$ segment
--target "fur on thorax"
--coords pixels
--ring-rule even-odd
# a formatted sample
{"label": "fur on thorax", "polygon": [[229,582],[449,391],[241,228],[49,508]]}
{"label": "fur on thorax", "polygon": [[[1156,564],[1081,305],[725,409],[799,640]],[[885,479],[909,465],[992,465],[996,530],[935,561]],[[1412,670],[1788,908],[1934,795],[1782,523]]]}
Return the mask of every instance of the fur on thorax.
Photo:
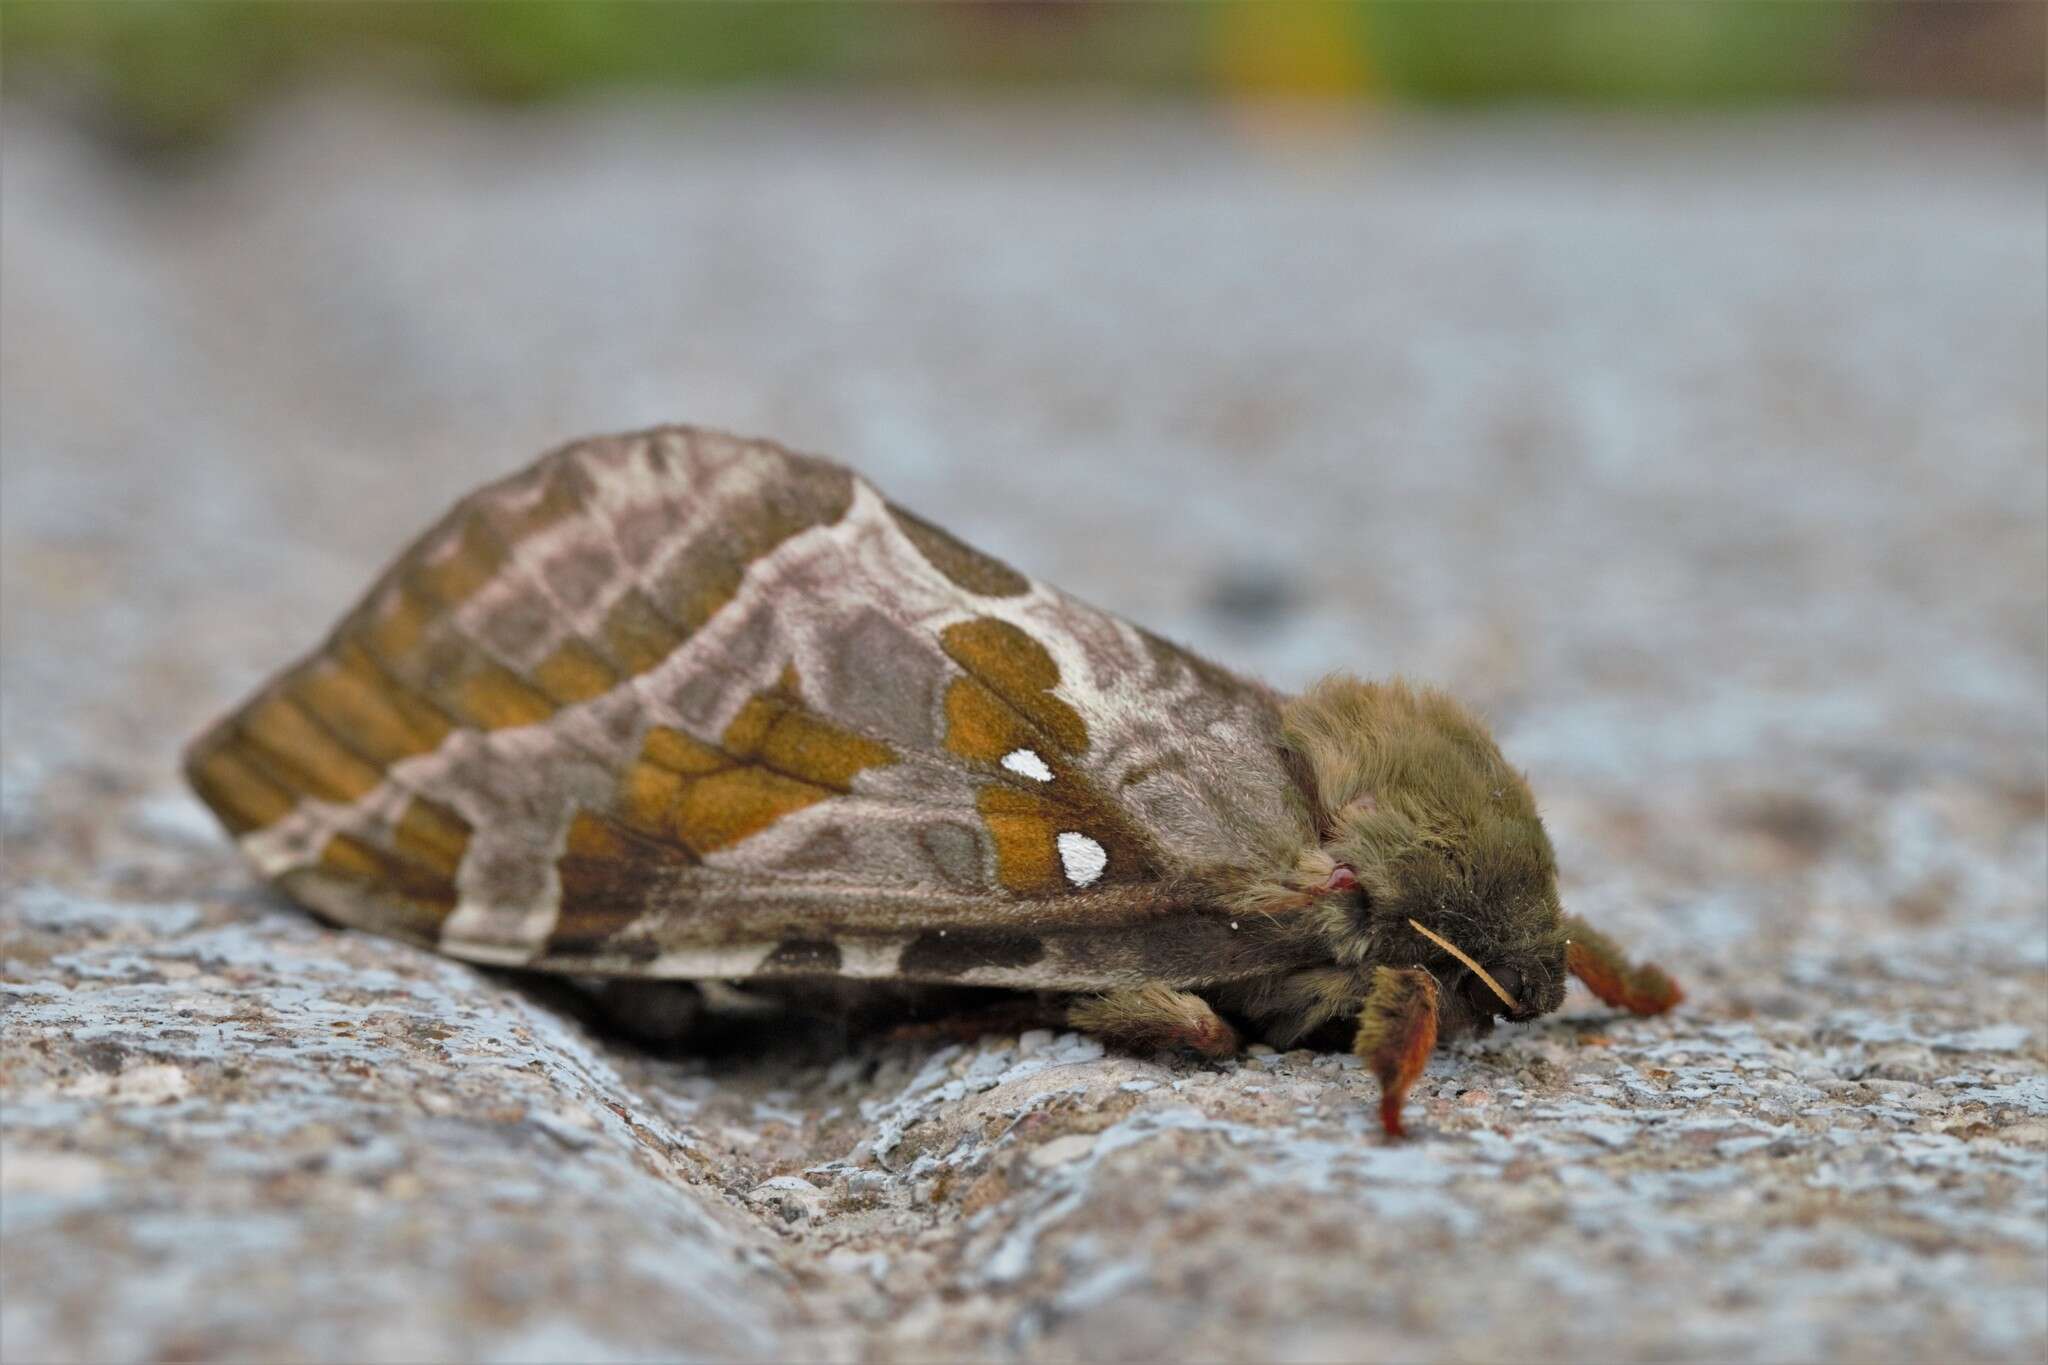
{"label": "fur on thorax", "polygon": [[[1422,967],[1440,982],[1443,1022],[1452,1029],[1490,1026],[1495,1014],[1524,1019],[1555,1010],[1563,1001],[1566,979],[1566,933],[1556,888],[1556,861],[1526,779],[1508,764],[1481,720],[1447,694],[1399,680],[1368,681],[1336,673],[1283,705],[1282,730],[1286,756],[1313,816],[1315,842],[1303,842],[1285,873],[1244,875],[1219,888],[1219,900],[1230,909],[1279,921],[1317,966],[1225,985],[1226,1006],[1256,1021],[1276,1040],[1291,1043],[1354,1013],[1376,967]],[[1514,995],[1512,1010],[1466,964],[1412,927],[1418,923],[1457,946]]]}

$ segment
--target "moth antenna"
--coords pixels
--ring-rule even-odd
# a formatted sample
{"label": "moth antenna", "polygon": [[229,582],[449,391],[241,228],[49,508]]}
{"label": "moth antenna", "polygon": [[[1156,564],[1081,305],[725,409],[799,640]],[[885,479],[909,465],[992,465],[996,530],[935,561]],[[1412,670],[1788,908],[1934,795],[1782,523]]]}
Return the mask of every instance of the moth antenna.
{"label": "moth antenna", "polygon": [[1632,964],[1608,937],[1577,916],[1567,915],[1564,919],[1567,935],[1567,968],[1603,1002],[1639,1015],[1655,1015],[1668,1011],[1684,999],[1684,992],[1670,976],[1653,964]]}
{"label": "moth antenna", "polygon": [[1474,973],[1481,980],[1506,1004],[1511,1012],[1519,1012],[1521,1008],[1515,997],[1505,989],[1473,958],[1447,939],[1429,929],[1411,917],[1408,922],[1418,933],[1429,939],[1448,952]]}
{"label": "moth antenna", "polygon": [[1385,1133],[1394,1139],[1406,1136],[1401,1114],[1405,1096],[1426,1065],[1437,1039],[1438,993],[1434,978],[1424,968],[1394,968],[1382,966],[1374,970],[1371,987],[1359,1014],[1359,1025],[1354,1045],[1355,1052],[1372,1069],[1381,1086],[1380,1116]]}

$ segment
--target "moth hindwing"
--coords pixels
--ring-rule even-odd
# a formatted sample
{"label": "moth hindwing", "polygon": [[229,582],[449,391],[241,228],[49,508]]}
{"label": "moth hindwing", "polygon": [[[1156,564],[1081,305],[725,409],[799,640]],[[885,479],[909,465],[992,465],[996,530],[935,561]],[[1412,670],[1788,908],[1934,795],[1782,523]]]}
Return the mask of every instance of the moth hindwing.
{"label": "moth hindwing", "polygon": [[1288,700],[991,558],[898,506],[846,468],[761,441],[677,426],[572,444],[467,497],[404,551],[326,639],[190,746],[187,775],[261,871],[318,914],[473,960],[568,972],[675,978],[936,982],[1086,994],[1074,1017],[1125,1040],[1228,1050],[1239,1034],[1215,1009],[1273,1036],[1303,1036],[1358,1016],[1377,965],[1429,970],[1454,989],[1474,970],[1497,990],[1512,976],[1536,1013],[1560,1000],[1566,953],[1550,857],[1530,796],[1476,721],[1440,694],[1338,677]]}

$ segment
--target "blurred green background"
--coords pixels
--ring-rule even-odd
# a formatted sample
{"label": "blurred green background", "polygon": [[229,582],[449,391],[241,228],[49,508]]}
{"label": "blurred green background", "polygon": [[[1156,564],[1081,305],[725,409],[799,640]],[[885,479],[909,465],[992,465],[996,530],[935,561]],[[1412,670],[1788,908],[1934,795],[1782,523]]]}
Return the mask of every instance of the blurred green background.
{"label": "blurred green background", "polygon": [[64,98],[128,141],[173,146],[217,138],[263,99],[294,79],[377,79],[421,83],[503,102],[542,100],[608,87],[696,88],[756,83],[849,88],[1096,87],[1230,100],[1294,96],[1420,103],[1522,101],[1671,106],[1908,96],[2005,103],[2039,102],[2043,87],[2044,5],[2024,2],[1729,0],[1431,2],[1427,0],[1223,0],[1200,4],[1101,4],[1035,0],[910,5],[842,0],[678,4],[547,0],[506,3],[190,0],[5,0],[0,46],[9,91]]}

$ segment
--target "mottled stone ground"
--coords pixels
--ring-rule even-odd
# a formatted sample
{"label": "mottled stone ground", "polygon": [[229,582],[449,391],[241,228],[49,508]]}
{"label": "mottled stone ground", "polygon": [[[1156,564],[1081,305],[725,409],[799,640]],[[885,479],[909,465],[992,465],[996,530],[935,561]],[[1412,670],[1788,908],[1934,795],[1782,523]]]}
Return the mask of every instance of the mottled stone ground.
{"label": "mottled stone ground", "polygon": [[[1389,121],[1296,142],[1168,111],[700,105],[482,119],[406,105],[314,100],[187,164],[141,168],[16,105],[0,166],[5,860],[0,983],[0,1352],[7,1360],[811,1358],[2041,1359],[2048,1350],[2048,681],[2044,207],[2038,128],[1936,114],[1677,122]],[[905,502],[1032,570],[1280,683],[1338,665],[1438,678],[1485,707],[1546,801],[1572,905],[1677,971],[1692,1000],[1668,1019],[1619,1020],[1577,994],[1561,1015],[1441,1054],[1416,1092],[1413,1143],[1379,1142],[1355,1062],[1297,1051],[1220,1065],[1110,1056],[1074,1035],[860,1037],[731,1029],[711,1055],[656,1055],[594,1030],[577,996],[321,926],[257,888],[172,771],[182,740],[326,627],[398,544],[465,488],[572,434],[669,418],[770,434],[855,461]]]}

